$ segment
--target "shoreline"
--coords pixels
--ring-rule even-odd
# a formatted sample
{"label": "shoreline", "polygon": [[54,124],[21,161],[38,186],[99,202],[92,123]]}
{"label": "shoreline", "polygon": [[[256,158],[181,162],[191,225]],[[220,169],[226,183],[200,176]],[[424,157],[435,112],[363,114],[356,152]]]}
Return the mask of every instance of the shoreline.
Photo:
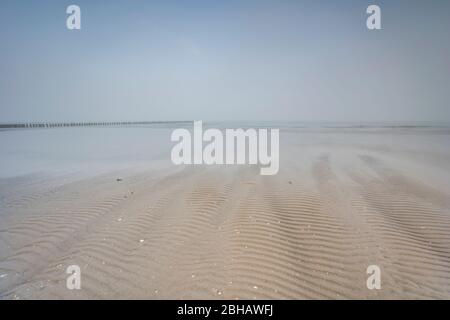
{"label": "shoreline", "polygon": [[[47,177],[0,179],[0,299],[331,299],[448,299],[450,295],[450,194],[450,134],[446,131],[386,130],[367,134],[357,130],[345,130],[343,134],[318,130],[284,130],[280,136],[280,170],[276,176],[261,176],[257,166],[246,165],[200,166],[171,166],[170,162],[144,167],[131,166],[117,171],[114,166],[102,173],[77,178]],[[81,270],[81,290],[66,289],[66,267],[77,264]],[[381,290],[369,290],[366,284],[370,264],[381,268]],[[136,158],[136,153],[121,144],[123,161]],[[121,142],[137,139],[132,135]],[[161,153],[160,159],[165,159],[168,153]],[[142,141],[136,141],[136,147],[142,146]]]}

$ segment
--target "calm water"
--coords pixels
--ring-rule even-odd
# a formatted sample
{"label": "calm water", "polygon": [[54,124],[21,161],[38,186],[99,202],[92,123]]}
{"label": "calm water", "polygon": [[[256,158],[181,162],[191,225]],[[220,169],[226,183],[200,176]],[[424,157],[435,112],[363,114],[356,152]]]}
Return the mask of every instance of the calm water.
{"label": "calm water", "polygon": [[0,177],[10,177],[27,174],[48,172],[55,173],[60,173],[84,171],[100,172],[112,169],[119,169],[144,165],[157,158],[169,158],[162,156],[169,152],[171,147],[170,136],[172,130],[165,128],[119,127],[79,127],[75,128],[33,129],[4,130],[0,132]]}
{"label": "calm water", "polygon": [[[173,129],[179,127],[192,128],[192,123],[157,123],[159,124],[116,127],[77,127],[55,128],[15,129],[0,129],[0,178],[17,176],[35,173],[61,173],[87,171],[98,173],[104,171],[134,167],[145,166],[157,159],[170,164],[170,151],[173,145],[169,138]],[[420,127],[447,126],[449,124],[427,123],[339,123],[285,122],[204,122],[204,128],[212,127],[221,128],[252,128],[344,128],[409,127],[416,126]]]}

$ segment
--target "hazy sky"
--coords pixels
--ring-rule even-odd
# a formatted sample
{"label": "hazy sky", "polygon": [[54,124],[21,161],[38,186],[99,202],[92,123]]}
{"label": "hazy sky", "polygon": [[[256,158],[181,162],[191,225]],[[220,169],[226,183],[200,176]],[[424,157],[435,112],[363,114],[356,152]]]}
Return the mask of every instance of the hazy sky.
{"label": "hazy sky", "polygon": [[[1,0],[0,5],[0,122],[23,121],[145,120],[275,120],[322,121],[415,121],[419,120],[450,121],[450,0],[339,1],[228,0],[132,1],[127,0],[97,1],[47,1]],[[72,32],[66,28],[66,7],[71,4],[80,5],[82,13],[82,30]],[[382,11],[382,30],[370,31],[366,28],[366,9],[369,4],[378,4]]]}

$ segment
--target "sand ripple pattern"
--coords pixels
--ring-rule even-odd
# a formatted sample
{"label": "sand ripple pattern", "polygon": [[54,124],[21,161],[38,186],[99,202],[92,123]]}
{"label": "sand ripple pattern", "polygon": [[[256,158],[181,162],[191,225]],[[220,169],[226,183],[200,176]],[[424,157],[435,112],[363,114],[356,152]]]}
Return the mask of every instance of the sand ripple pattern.
{"label": "sand ripple pattern", "polygon": [[[56,189],[7,203],[3,215],[17,214],[15,219],[3,219],[0,226],[0,297],[6,299],[37,298],[52,299],[95,298],[178,299],[187,298],[210,299],[305,299],[450,298],[450,222],[448,194],[403,174],[369,152],[359,152],[353,157],[358,166],[344,166],[332,153],[320,152],[310,162],[309,175],[299,176],[294,173],[303,169],[294,165],[274,177],[259,176],[259,168],[251,166],[221,167],[190,167],[168,174],[145,173],[117,181],[113,175],[67,184]],[[82,290],[68,290],[65,285],[67,265],[78,264],[82,271]],[[366,268],[373,263],[382,268],[382,290],[368,290],[366,286]]]}

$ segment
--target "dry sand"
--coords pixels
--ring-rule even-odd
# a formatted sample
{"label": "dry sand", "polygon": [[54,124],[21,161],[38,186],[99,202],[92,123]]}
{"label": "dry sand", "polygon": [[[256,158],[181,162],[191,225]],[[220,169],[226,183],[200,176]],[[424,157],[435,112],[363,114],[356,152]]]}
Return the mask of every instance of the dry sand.
{"label": "dry sand", "polygon": [[[157,299],[251,299],[255,298],[320,299],[450,298],[450,132],[446,129],[286,129],[281,132],[280,173],[275,176],[261,176],[257,166],[167,166],[158,170],[115,172],[76,180],[60,177],[53,178],[40,176],[0,180],[0,297],[4,299],[142,298]],[[73,264],[81,266],[81,290],[67,290],[65,268]],[[374,264],[381,267],[382,290],[368,290],[366,268]]]}

